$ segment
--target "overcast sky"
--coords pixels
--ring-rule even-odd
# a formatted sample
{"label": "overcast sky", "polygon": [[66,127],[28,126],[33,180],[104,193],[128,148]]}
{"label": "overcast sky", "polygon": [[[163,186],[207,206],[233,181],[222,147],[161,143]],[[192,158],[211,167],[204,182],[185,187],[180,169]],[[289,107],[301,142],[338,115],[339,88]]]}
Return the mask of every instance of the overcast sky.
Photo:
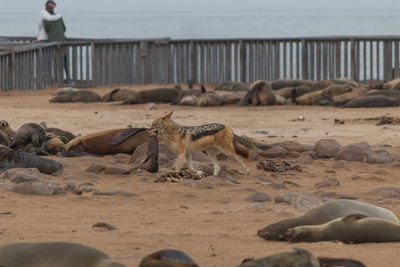
{"label": "overcast sky", "polygon": [[[379,8],[396,9],[400,9],[400,0],[336,0],[332,1],[322,0],[249,0],[176,0],[84,0],[56,0],[59,12],[76,10],[89,11],[100,11],[111,10],[109,11],[128,10],[210,10],[255,9],[300,9],[374,9]],[[0,0],[1,13],[9,11],[34,11],[40,9],[44,4],[46,0]]]}

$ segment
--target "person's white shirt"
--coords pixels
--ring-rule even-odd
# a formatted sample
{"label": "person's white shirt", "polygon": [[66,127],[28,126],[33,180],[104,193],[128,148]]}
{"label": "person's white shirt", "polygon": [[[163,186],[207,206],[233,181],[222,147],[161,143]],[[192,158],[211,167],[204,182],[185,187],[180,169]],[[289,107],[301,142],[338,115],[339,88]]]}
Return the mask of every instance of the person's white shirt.
{"label": "person's white shirt", "polygon": [[44,28],[43,22],[44,20],[49,21],[55,21],[63,17],[62,16],[60,13],[52,15],[45,9],[43,9],[40,14],[39,29],[39,34],[37,40],[39,41],[48,40],[48,35]]}

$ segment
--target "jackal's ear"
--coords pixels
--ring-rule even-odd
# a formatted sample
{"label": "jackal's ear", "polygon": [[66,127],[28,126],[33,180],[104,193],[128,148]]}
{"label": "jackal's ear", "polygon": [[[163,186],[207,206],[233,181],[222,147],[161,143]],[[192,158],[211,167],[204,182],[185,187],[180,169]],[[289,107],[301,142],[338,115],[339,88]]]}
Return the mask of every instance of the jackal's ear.
{"label": "jackal's ear", "polygon": [[172,109],[171,111],[166,111],[159,116],[160,119],[165,119],[163,120],[167,119],[170,119],[173,113]]}

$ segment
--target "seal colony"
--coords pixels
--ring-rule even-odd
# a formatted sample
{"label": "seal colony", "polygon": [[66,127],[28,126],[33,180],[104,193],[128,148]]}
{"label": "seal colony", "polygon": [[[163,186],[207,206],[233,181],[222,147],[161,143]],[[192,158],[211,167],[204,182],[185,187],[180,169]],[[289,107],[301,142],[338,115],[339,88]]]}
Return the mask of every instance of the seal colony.
{"label": "seal colony", "polygon": [[[244,200],[243,191],[248,190],[262,190],[268,194],[269,199],[273,199],[277,202],[282,192],[300,192],[307,183],[306,191],[311,188],[320,188],[320,182],[317,186],[311,187],[315,179],[315,172],[310,174],[310,181],[302,181],[308,173],[307,166],[300,163],[306,170],[306,174],[282,171],[282,173],[267,173],[263,170],[256,169],[256,161],[268,155],[267,150],[271,149],[285,148],[288,152],[287,156],[281,156],[290,164],[298,160],[303,160],[303,156],[309,156],[313,161],[323,157],[314,147],[308,148],[292,141],[290,144],[286,141],[273,143],[251,140],[234,134],[229,123],[219,118],[212,120],[199,119],[197,126],[182,125],[178,124],[179,120],[188,120],[188,118],[196,118],[196,113],[185,114],[180,110],[188,108],[175,108],[184,114],[177,115],[176,123],[179,127],[173,131],[172,138],[161,129],[152,125],[161,117],[164,123],[172,121],[172,112],[163,113],[157,118],[158,113],[163,112],[158,110],[167,106],[146,105],[135,107],[120,106],[111,104],[98,103],[90,104],[84,107],[96,106],[113,105],[112,108],[123,108],[128,117],[133,110],[140,110],[141,115],[135,117],[128,122],[120,120],[121,128],[99,131],[95,129],[86,129],[84,124],[80,125],[81,120],[76,123],[74,133],[57,128],[48,128],[41,125],[39,129],[35,123],[24,124],[15,133],[7,122],[0,124],[0,128],[3,129],[3,142],[10,147],[12,143],[14,148],[4,147],[0,152],[1,167],[4,171],[13,168],[24,168],[35,167],[45,174],[58,175],[66,167],[66,175],[62,175],[60,179],[53,177],[48,178],[66,189],[69,198],[78,197],[71,194],[83,195],[82,202],[101,201],[105,199],[111,199],[110,204],[118,202],[122,199],[124,203],[143,205],[149,209],[146,205],[151,199],[147,192],[155,191],[158,202],[164,201],[167,207],[170,197],[160,197],[164,192],[157,191],[159,187],[168,192],[171,188],[175,188],[176,192],[170,191],[171,195],[184,194],[188,201],[181,205],[177,210],[168,206],[172,212],[193,214],[192,210],[199,208],[189,200],[193,198],[200,202],[205,198],[210,201],[216,198],[221,203],[227,203],[224,208],[209,211],[211,204],[206,211],[213,215],[220,215],[225,220],[228,216],[224,216],[225,210],[233,213],[229,215],[233,218],[238,218],[232,208],[234,201]],[[281,204],[277,205],[268,202],[264,203],[255,203],[239,202],[245,208],[235,210],[244,214],[239,215],[245,217],[251,226],[248,240],[239,234],[237,240],[247,242],[254,241],[254,248],[260,249],[260,245],[270,249],[274,243],[262,240],[255,236],[256,230],[260,229],[258,233],[261,238],[268,240],[276,240],[294,242],[314,242],[339,240],[346,243],[385,242],[399,242],[399,222],[397,218],[391,211],[374,205],[352,200],[333,200],[325,202],[329,198],[358,198],[368,202],[390,207],[386,202],[379,202],[381,198],[386,198],[383,194],[375,198],[365,197],[358,191],[356,195],[341,195],[339,190],[334,190],[334,185],[330,184],[327,191],[319,190],[315,192],[322,204],[307,211],[302,215],[278,221],[274,216],[289,217],[288,213],[293,214],[293,210],[285,211]],[[313,266],[365,266],[355,260],[338,258],[344,255],[355,258],[360,257],[363,261],[368,257],[350,253],[345,254],[340,249],[334,250],[336,243],[323,245],[332,250],[329,254],[322,256],[338,257],[337,259],[333,258],[320,257],[323,253],[318,249],[308,251],[298,248],[290,252],[283,252],[268,256],[270,254],[277,253],[279,248],[270,251],[266,248],[262,255],[247,249],[246,255],[240,254],[240,256],[247,256],[251,257],[257,255],[258,259],[246,260],[240,265],[240,261],[233,263],[229,261],[229,257],[220,252],[225,250],[222,245],[224,241],[226,232],[221,231],[216,234],[217,238],[221,238],[221,243],[215,242],[210,238],[210,247],[205,247],[211,258],[204,259],[197,256],[195,252],[191,251],[195,257],[191,258],[183,252],[170,249],[160,251],[144,256],[153,249],[146,243],[135,245],[133,252],[129,252],[136,258],[138,264],[142,258],[141,266],[173,266],[177,267],[198,266],[197,262],[203,263],[207,261],[212,265],[214,258],[217,266],[224,260],[228,261],[230,266],[263,266],[267,264],[287,263],[297,267],[306,264]],[[311,82],[299,83],[292,81],[271,83],[264,81],[259,81],[254,84],[246,85],[244,89],[236,91],[233,85],[229,85],[229,96],[236,99],[237,95],[241,95],[240,101],[245,97],[245,105],[270,105],[269,99],[275,97],[275,105],[284,98],[286,100],[293,98],[298,102],[302,101],[299,95],[305,96],[303,101],[324,106],[327,102],[330,106],[336,97],[352,93],[353,97],[357,93],[352,83],[337,84],[332,81],[317,83]],[[226,135],[221,139],[228,140],[232,133],[233,151],[239,156],[238,150],[242,149],[245,156],[249,157],[249,161],[244,161],[246,166],[256,173],[249,179],[243,176],[246,172],[245,168],[239,172],[230,167],[234,164],[221,154],[214,158],[220,166],[216,167],[214,163],[209,161],[207,157],[216,152],[209,148],[201,149],[192,155],[194,170],[200,170],[210,176],[214,173],[217,177],[210,177],[198,176],[190,180],[186,177],[182,178],[182,187],[167,181],[163,184],[153,184],[161,174],[168,174],[172,168],[172,163],[178,155],[178,164],[183,156],[165,150],[167,142],[172,147],[180,143],[186,142],[191,145],[202,140],[221,135]],[[190,92],[197,89],[182,90],[188,92],[185,96],[195,96],[198,104],[200,98],[205,99],[202,105],[208,105],[214,100],[217,106],[221,99],[225,100],[223,91],[211,92],[202,90]],[[128,164],[128,156],[120,153],[129,155],[141,149],[147,165],[143,165],[138,169],[132,170]],[[335,161],[335,154],[317,162],[326,168],[326,172],[331,177],[335,175],[330,168],[334,163],[343,166],[338,168],[345,169],[343,165],[348,164],[353,167],[349,162]],[[395,166],[391,165],[367,165],[371,170],[376,171],[376,183],[383,183],[378,179],[387,179],[388,175],[384,175],[384,170],[390,173]],[[141,90],[117,90],[108,96],[108,100],[124,102],[123,98],[132,96]],[[351,178],[342,179],[337,167],[332,167],[337,173],[338,183],[354,183],[375,183],[370,181],[361,174],[362,178]],[[100,214],[107,220],[118,226],[119,234],[129,233],[123,224],[118,225],[120,217],[112,217],[116,221],[111,221],[109,214],[105,212]],[[114,201],[112,190],[104,190],[109,184],[122,187],[126,190],[135,190],[135,194],[131,192],[120,192]],[[236,220],[231,220],[232,230],[229,226],[227,230],[233,238],[226,242],[235,243],[236,233],[243,228],[238,228]],[[109,252],[117,253],[116,260],[128,261],[132,260],[120,255],[127,253],[121,249],[114,251]],[[103,257],[100,252],[98,259],[103,263],[94,266],[102,266],[109,263],[113,257]],[[241,110],[262,111],[273,110],[269,108],[250,107]],[[81,159],[62,159],[56,160],[56,156],[60,157],[71,156],[87,156]],[[98,172],[104,171],[105,177],[95,171],[86,171],[92,166],[104,169]],[[384,97],[394,98],[396,95],[394,90],[386,90]],[[129,193],[135,198],[136,190],[141,199],[136,203],[128,198]],[[67,179],[87,179],[74,185]],[[184,236],[192,236],[197,235],[189,227]],[[222,190],[218,192],[221,196],[216,196],[214,191],[219,190],[219,186],[223,188],[225,193],[222,199]],[[108,236],[107,232],[98,233],[93,230],[92,236],[99,235]],[[151,226],[157,229],[160,221],[153,221]],[[79,135],[80,127],[90,134]],[[188,151],[183,151],[185,159],[189,160]],[[289,89],[279,86],[286,86],[293,85],[296,89]],[[396,196],[397,189],[393,189],[390,196]],[[199,220],[207,220],[208,218],[199,214]],[[169,97],[165,102],[172,103],[177,101],[175,97],[173,102]],[[111,193],[106,197],[97,197],[103,193],[105,194]],[[164,211],[160,209],[158,213],[168,216]],[[70,261],[74,262],[75,255],[71,254]],[[236,125],[239,133],[245,130]],[[144,183],[149,183],[145,186],[152,186],[151,190],[145,188]],[[357,246],[352,246],[350,251],[355,252]],[[6,183],[13,178],[2,178]],[[52,198],[56,201],[63,198],[62,196]],[[166,222],[160,227],[171,227]],[[123,127],[128,124],[132,124],[134,128]],[[264,213],[265,221],[261,219],[260,213]],[[120,171],[118,175],[110,174],[114,171]],[[396,197],[391,197],[390,201],[396,202]],[[363,160],[366,161],[366,153],[363,153]],[[221,107],[214,110],[219,111],[225,109]],[[293,246],[287,243],[279,246]],[[27,235],[27,240],[31,240],[32,236]],[[314,95],[306,95],[320,90]],[[113,155],[101,158],[96,156]],[[188,243],[182,242],[180,248]],[[241,88],[242,84],[237,84],[237,88]],[[207,193],[201,193],[206,187]],[[139,220],[134,222],[139,224],[140,216],[137,216]],[[395,157],[392,164],[397,164]],[[30,247],[41,247],[37,244]],[[368,92],[373,96],[376,92]],[[169,229],[170,233],[173,233],[174,229]],[[16,151],[23,148],[24,152]],[[87,185],[90,180],[93,185]],[[32,182],[22,182],[27,185]],[[67,245],[63,250],[69,250]],[[61,128],[67,126],[59,124]],[[267,227],[259,229],[269,223]],[[79,232],[86,231],[79,228]],[[163,231],[162,235],[169,234]],[[162,247],[153,247],[160,250]],[[190,193],[186,188],[192,189]],[[354,192],[346,192],[346,194],[351,194]],[[105,204],[104,210],[108,211]],[[101,123],[100,119],[95,123]],[[37,152],[32,148],[38,148]],[[6,172],[5,176],[12,172]],[[101,188],[105,192],[99,192]],[[80,237],[83,241],[86,237]],[[85,266],[91,266],[89,262]],[[96,159],[90,158],[95,155]],[[299,179],[293,181],[294,177]],[[392,211],[398,212],[396,208]],[[261,224],[256,226],[255,222]],[[233,97],[233,93],[238,94]],[[267,125],[265,130],[269,130]],[[256,200],[260,200],[257,195]],[[10,242],[6,237],[6,242]],[[43,175],[39,178],[48,176]],[[177,228],[181,227],[178,223]],[[121,115],[117,113],[116,117]],[[118,170],[119,167],[125,167]],[[216,173],[218,169],[222,170]],[[183,214],[181,218],[185,218]],[[44,131],[43,136],[42,127]]]}

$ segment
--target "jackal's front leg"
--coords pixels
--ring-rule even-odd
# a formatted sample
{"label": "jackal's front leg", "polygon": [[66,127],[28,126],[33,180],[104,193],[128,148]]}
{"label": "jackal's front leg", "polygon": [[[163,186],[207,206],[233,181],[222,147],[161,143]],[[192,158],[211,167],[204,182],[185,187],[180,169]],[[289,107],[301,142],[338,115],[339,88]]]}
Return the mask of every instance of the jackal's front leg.
{"label": "jackal's front leg", "polygon": [[182,168],[184,164],[185,157],[185,153],[180,153],[182,154],[178,154],[175,165],[175,171],[179,173]]}

